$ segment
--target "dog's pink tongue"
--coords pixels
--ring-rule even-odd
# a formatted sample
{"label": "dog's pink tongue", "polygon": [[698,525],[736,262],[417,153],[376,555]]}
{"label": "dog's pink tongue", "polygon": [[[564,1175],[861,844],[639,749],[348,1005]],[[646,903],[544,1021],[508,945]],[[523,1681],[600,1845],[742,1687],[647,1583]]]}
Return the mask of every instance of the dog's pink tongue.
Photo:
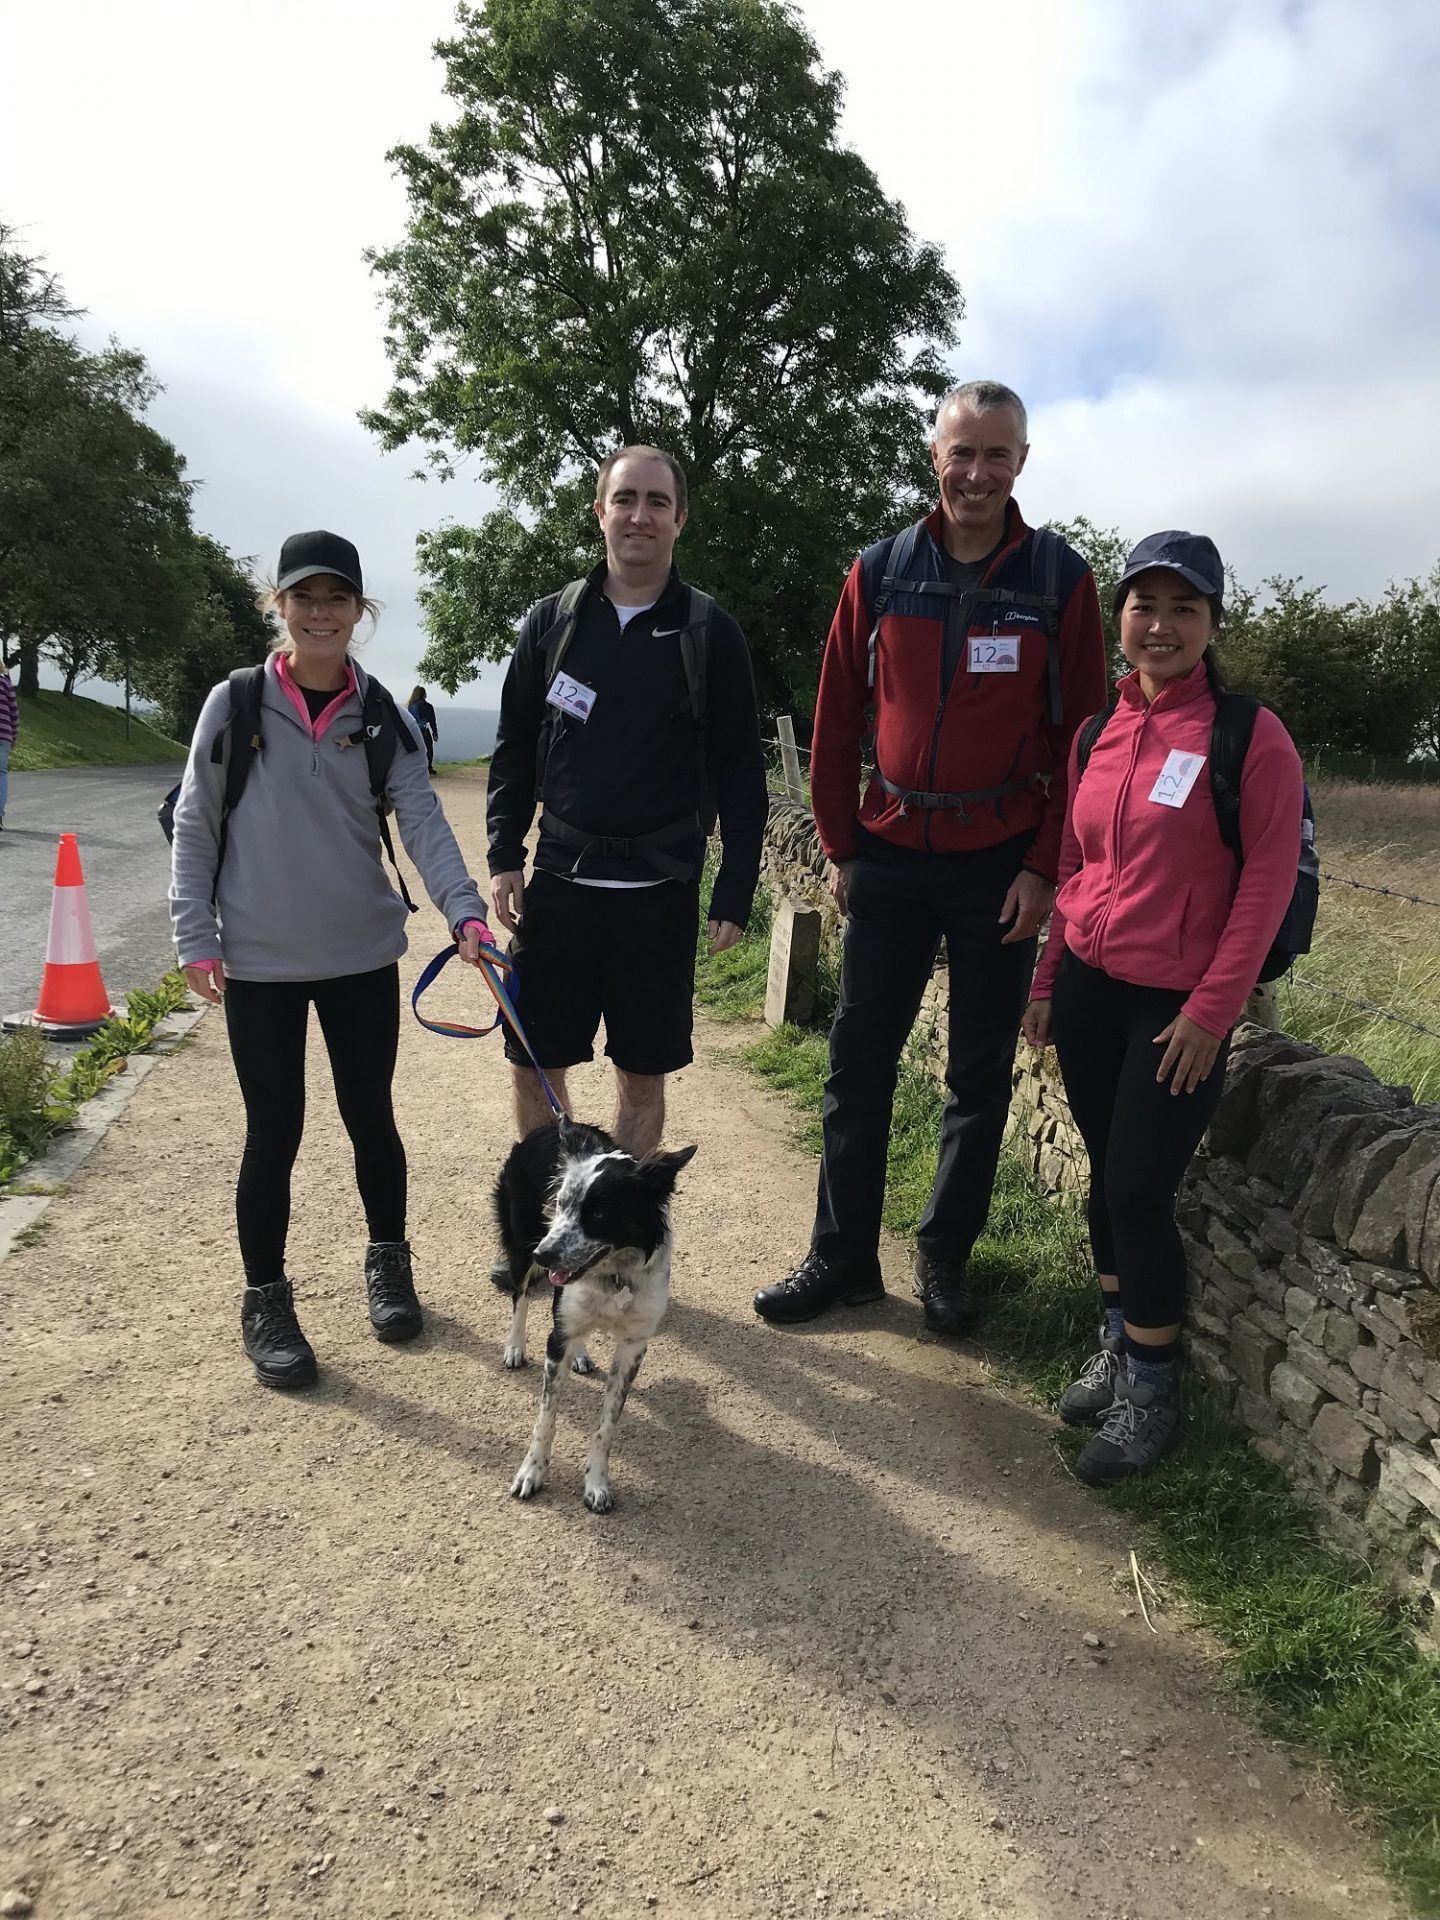
{"label": "dog's pink tongue", "polygon": [[569,1270],[561,1269],[549,1269],[548,1278],[553,1287],[559,1288],[564,1286],[570,1277]]}

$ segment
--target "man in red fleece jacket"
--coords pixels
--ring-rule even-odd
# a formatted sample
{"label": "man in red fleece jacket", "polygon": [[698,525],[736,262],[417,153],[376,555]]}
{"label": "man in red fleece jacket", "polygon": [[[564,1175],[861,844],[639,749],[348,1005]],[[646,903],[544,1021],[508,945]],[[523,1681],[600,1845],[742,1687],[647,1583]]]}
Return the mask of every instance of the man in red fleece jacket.
{"label": "man in red fleece jacket", "polygon": [[[1049,530],[1028,530],[1011,495],[1028,453],[1026,411],[1017,394],[995,382],[970,382],[945,396],[931,442],[941,504],[922,524],[869,547],[850,571],[826,644],[812,738],[812,796],[819,837],[831,864],[830,889],[848,925],[823,1112],[824,1148],[811,1250],[798,1269],[755,1295],[755,1310],[772,1323],[811,1319],[836,1303],[859,1304],[882,1296],[878,1254],[888,1135],[898,1062],[944,936],[951,978],[946,1103],[934,1191],[917,1233],[915,1288],[932,1330],[959,1335],[974,1325],[965,1266],[986,1220],[1008,1109],[1015,1042],[1034,964],[1036,936],[1053,902],[1071,737],[1107,700],[1104,644],[1094,577],[1085,561]],[[875,767],[861,797],[862,747],[873,705]]]}

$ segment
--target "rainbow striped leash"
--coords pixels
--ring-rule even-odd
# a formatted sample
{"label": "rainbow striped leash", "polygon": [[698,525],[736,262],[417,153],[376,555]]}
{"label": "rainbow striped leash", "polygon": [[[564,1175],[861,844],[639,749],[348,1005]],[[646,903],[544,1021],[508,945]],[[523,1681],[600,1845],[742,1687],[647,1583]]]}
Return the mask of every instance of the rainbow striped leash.
{"label": "rainbow striped leash", "polygon": [[411,997],[412,1011],[419,1024],[431,1033],[459,1039],[482,1038],[504,1025],[508,1027],[532,1064],[552,1110],[558,1118],[563,1116],[564,1110],[535,1054],[516,1009],[515,1000],[518,989],[508,991],[502,975],[513,974],[513,962],[508,954],[489,942],[481,942],[478,969],[498,1007],[495,1020],[485,1028],[428,1019],[419,1010],[420,999],[459,950],[457,945],[450,945],[429,962],[416,981]]}

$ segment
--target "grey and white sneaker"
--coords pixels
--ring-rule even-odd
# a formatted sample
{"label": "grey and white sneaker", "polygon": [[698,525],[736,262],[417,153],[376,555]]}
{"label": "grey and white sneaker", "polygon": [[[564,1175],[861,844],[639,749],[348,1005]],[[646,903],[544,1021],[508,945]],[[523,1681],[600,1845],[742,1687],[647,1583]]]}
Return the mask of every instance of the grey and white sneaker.
{"label": "grey and white sneaker", "polygon": [[1092,1425],[1108,1412],[1114,1401],[1116,1386],[1122,1367],[1123,1342],[1102,1330],[1100,1350],[1086,1362],[1077,1378],[1062,1394],[1056,1407],[1063,1421],[1072,1425]]}
{"label": "grey and white sneaker", "polygon": [[1076,1473],[1083,1482],[1093,1486],[1115,1485],[1150,1469],[1175,1442],[1181,1421],[1177,1383],[1166,1392],[1152,1385],[1131,1380],[1122,1372],[1115,1383],[1115,1398],[1097,1433],[1086,1443],[1076,1462]]}

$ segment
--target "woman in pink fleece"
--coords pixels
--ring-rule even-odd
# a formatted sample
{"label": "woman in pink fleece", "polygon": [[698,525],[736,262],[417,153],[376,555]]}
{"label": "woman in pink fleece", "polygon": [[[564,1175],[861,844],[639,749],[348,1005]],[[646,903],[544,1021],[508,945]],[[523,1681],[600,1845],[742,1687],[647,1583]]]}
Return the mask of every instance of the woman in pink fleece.
{"label": "woman in pink fleece", "polygon": [[1073,747],[1056,906],[1022,1028],[1033,1047],[1055,1046],[1072,1111],[1090,1159],[1089,1230],[1105,1309],[1101,1349],[1059,1401],[1063,1419],[1098,1426],[1076,1466],[1090,1484],[1112,1484],[1146,1470],[1174,1443],[1180,1418],[1176,1371],[1185,1294],[1185,1260],[1174,1216],[1178,1186],[1220,1099],[1230,1036],[1292,898],[1300,847],[1303,781],[1299,755],[1279,719],[1266,708],[1257,714],[1239,791],[1243,865],[1219,835],[1208,765],[1220,677],[1209,652],[1222,616],[1223,566],[1214,544],[1203,536],[1174,531],[1151,535],[1133,550],[1115,593],[1122,648],[1130,667],[1081,777]]}

